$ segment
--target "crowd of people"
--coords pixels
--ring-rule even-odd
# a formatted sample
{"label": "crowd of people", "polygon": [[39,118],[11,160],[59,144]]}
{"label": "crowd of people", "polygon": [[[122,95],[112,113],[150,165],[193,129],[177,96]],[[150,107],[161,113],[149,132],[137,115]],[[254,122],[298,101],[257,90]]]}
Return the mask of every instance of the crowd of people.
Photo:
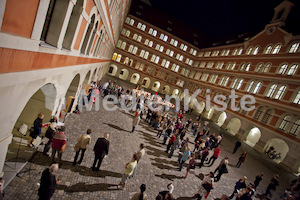
{"label": "crowd of people", "polygon": [[[201,121],[201,115],[196,120],[188,119],[187,114],[183,108],[173,113],[167,109],[158,111],[147,108],[146,104],[139,96],[128,98],[134,94],[131,90],[126,90],[112,81],[108,81],[103,84],[92,82],[87,92],[88,99],[93,98],[95,94],[94,90],[98,90],[100,96],[104,97],[109,94],[117,96],[120,102],[127,96],[125,101],[126,105],[134,105],[132,129],[129,131],[133,134],[141,120],[144,120],[156,133],[157,138],[161,139],[161,144],[165,146],[166,155],[170,158],[178,154],[178,171],[182,171],[186,162],[186,171],[183,178],[187,178],[190,171],[198,167],[211,167],[218,159],[222,151],[223,134],[210,133],[209,122],[205,121]],[[52,148],[51,161],[52,165],[43,171],[38,195],[41,199],[50,199],[59,180],[56,180],[55,175],[62,164],[61,158],[64,151],[67,139],[64,126],[57,127],[57,117],[52,117],[49,124],[45,136],[48,140],[44,148],[43,154],[47,156],[51,146]],[[206,175],[202,174],[201,181],[199,185],[199,189],[194,196],[195,199],[207,199],[213,187],[221,178],[223,174],[229,173],[229,156],[225,156],[219,163],[216,168]],[[259,173],[255,178],[254,183],[246,183],[248,177],[244,176],[236,182],[231,195],[224,195],[219,199],[229,199],[248,200],[252,198],[260,182],[263,178],[263,173]],[[144,144],[140,144],[138,151],[133,153],[131,160],[126,165],[119,186],[120,189],[124,189],[128,178],[133,177],[138,168],[138,164],[145,154]],[[109,152],[109,133],[105,133],[103,138],[98,138],[93,149],[95,157],[91,169],[94,171],[99,171],[102,161]],[[91,142],[91,136],[92,130],[88,129],[86,133],[82,134],[78,139],[74,148],[75,153],[73,165],[81,164],[87,147]],[[34,130],[30,135],[32,138],[29,143],[30,148],[33,146],[32,142],[42,131],[44,114],[40,113],[34,123]],[[170,200],[175,199],[173,195],[174,185],[169,183],[167,190],[160,192],[155,199]],[[284,198],[291,197],[299,198],[300,177],[285,193],[286,194]],[[276,173],[270,182],[263,197],[271,197],[271,191],[276,189],[279,183],[279,177]],[[139,192],[133,195],[132,200],[144,200],[148,199],[146,192],[146,184],[142,184]],[[246,151],[241,154],[236,165],[238,169],[242,164],[246,159],[248,153]],[[145,96],[145,101],[153,101],[153,107],[157,107],[158,102],[150,96]],[[239,140],[235,145],[232,154],[236,153],[241,144]],[[57,160],[54,159],[57,153]],[[76,108],[76,113],[80,112]],[[81,154],[79,160],[78,159],[80,152]],[[134,103],[133,99],[137,100]]]}

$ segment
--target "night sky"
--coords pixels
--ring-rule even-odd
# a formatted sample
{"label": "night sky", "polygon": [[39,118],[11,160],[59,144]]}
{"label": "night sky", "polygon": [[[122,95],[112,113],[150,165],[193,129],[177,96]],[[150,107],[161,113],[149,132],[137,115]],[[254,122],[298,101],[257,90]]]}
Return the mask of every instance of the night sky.
{"label": "night sky", "polygon": [[[223,38],[231,35],[254,31],[263,29],[272,19],[274,12],[274,8],[282,2],[282,0],[150,0],[153,7],[193,27],[203,33],[208,35],[213,38]],[[296,0],[293,0],[295,6],[292,9],[288,19],[294,23],[289,27],[295,30],[292,31],[300,33],[299,29],[300,27],[300,14],[299,5],[295,4]]]}

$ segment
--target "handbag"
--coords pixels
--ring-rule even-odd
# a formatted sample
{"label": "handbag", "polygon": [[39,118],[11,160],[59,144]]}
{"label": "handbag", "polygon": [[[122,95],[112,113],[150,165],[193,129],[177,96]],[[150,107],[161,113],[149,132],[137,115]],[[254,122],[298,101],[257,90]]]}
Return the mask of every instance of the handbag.
{"label": "handbag", "polygon": [[80,147],[79,143],[77,143],[74,147],[74,149],[76,152],[79,151]]}

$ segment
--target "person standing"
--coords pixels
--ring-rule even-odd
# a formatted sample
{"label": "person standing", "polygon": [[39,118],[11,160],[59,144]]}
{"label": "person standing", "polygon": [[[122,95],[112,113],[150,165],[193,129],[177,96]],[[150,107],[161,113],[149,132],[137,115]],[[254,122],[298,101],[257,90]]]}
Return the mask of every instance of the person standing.
{"label": "person standing", "polygon": [[142,142],[139,147],[141,149],[135,153],[137,157],[137,163],[139,163],[139,162],[143,157],[145,154],[144,144]]}
{"label": "person standing", "polygon": [[140,186],[140,191],[139,193],[135,193],[131,199],[129,200],[148,200],[148,197],[146,193],[145,195],[146,186],[147,185],[143,184]]}
{"label": "person standing", "polygon": [[236,167],[239,168],[243,162],[244,162],[247,155],[247,152],[244,152],[244,154],[243,152],[239,158],[239,161],[237,162]]}
{"label": "person standing", "polygon": [[169,158],[171,158],[172,157],[175,150],[179,147],[180,143],[180,138],[178,135],[175,140],[172,144],[170,148]]}
{"label": "person standing", "polygon": [[54,163],[55,159],[55,156],[57,152],[58,154],[58,164],[61,166],[62,163],[61,162],[62,153],[63,153],[65,149],[65,145],[67,140],[67,138],[64,132],[65,131],[65,127],[63,126],[59,128],[58,132],[56,132],[53,138],[52,147],[51,163]]}
{"label": "person standing", "polygon": [[255,177],[255,179],[254,183],[255,189],[256,189],[263,177],[263,173],[261,172],[260,174]]}
{"label": "person standing", "polygon": [[134,154],[132,158],[131,162],[127,163],[125,167],[125,171],[123,175],[122,174],[122,179],[120,183],[120,189],[124,189],[125,187],[126,182],[128,177],[132,175],[133,172],[135,167],[136,167],[137,163],[137,158],[135,154]]}
{"label": "person standing", "polygon": [[210,158],[208,162],[205,164],[208,164],[208,167],[212,166],[215,161],[219,156],[221,152],[221,148],[219,145],[218,147],[214,149],[214,153],[213,154]]}
{"label": "person standing", "polygon": [[41,134],[41,130],[43,125],[44,114],[43,113],[39,113],[37,118],[35,120],[33,126],[34,126],[33,128],[33,132],[30,133],[30,136],[31,138],[28,145],[30,147],[34,147],[33,143],[36,138]]}
{"label": "person standing", "polygon": [[50,167],[45,169],[42,173],[41,179],[40,182],[40,187],[38,190],[38,192],[39,200],[50,200],[55,190],[57,185],[59,184],[59,180],[56,180],[56,176],[55,176],[57,172],[59,167],[58,164],[52,164]]}
{"label": "person standing", "polygon": [[201,156],[201,161],[199,165],[200,169],[203,165],[203,164],[209,153],[210,148],[208,146],[204,151]]}
{"label": "person standing", "polygon": [[81,154],[80,158],[78,162],[78,164],[81,164],[83,160],[87,145],[90,144],[91,140],[91,136],[89,135],[93,132],[92,131],[91,129],[88,129],[86,133],[87,134],[83,134],[78,138],[77,143],[74,148],[76,152],[73,163],[73,166],[75,166],[80,152],[81,152]]}
{"label": "person standing", "polygon": [[138,108],[135,113],[133,120],[133,125],[131,133],[133,133],[134,132],[136,127],[139,123],[140,119],[140,113],[141,113],[139,108]]}
{"label": "person standing", "polygon": [[53,138],[56,132],[57,122],[57,117],[55,116],[54,115],[50,121],[50,124],[45,134],[45,137],[49,139],[47,143],[46,143],[44,148],[43,155],[49,156],[47,155],[49,154],[47,154],[53,141]]}
{"label": "person standing", "polygon": [[213,172],[210,172],[208,175],[204,176],[203,180],[202,181],[200,188],[199,186],[199,189],[198,193],[194,196],[198,199],[196,200],[200,200],[204,195],[205,200],[207,198],[210,192],[213,187],[212,185],[213,179]]}
{"label": "person standing", "polygon": [[272,196],[271,191],[272,190],[276,191],[276,188],[279,184],[279,180],[278,182],[279,175],[275,174],[273,178],[271,180],[270,184],[268,186],[264,195],[265,197],[269,197],[267,196],[270,195]]}
{"label": "person standing", "polygon": [[238,180],[240,181],[237,181],[233,192],[229,198],[232,199],[237,192],[238,194],[238,190],[239,190],[243,188],[246,188],[247,185],[246,184],[247,177],[245,176],[241,179]]}
{"label": "person standing", "polygon": [[235,146],[233,150],[233,153],[231,154],[235,154],[237,150],[241,147],[241,142],[239,141],[238,140],[235,144]]}
{"label": "person standing", "polygon": [[221,163],[217,169],[218,169],[218,174],[215,178],[215,182],[218,182],[221,178],[222,175],[228,173],[228,168],[227,170],[228,162],[228,158],[226,159],[222,162]]}
{"label": "person standing", "polygon": [[108,155],[109,150],[109,146],[110,142],[108,141],[109,135],[110,134],[106,133],[104,134],[104,138],[98,138],[98,139],[93,149],[95,154],[94,163],[93,161],[93,166],[90,168],[94,171],[99,171],[99,169],[101,165],[103,158],[107,155]]}
{"label": "person standing", "polygon": [[191,155],[191,154],[190,150],[188,146],[186,146],[186,148],[182,155],[182,158],[181,158],[179,171],[181,171],[183,167],[183,164],[188,160]]}
{"label": "person standing", "polygon": [[190,160],[186,171],[186,175],[182,178],[186,178],[187,177],[190,170],[191,169],[195,169],[196,159],[196,154],[193,153],[191,157],[193,158],[191,159]]}

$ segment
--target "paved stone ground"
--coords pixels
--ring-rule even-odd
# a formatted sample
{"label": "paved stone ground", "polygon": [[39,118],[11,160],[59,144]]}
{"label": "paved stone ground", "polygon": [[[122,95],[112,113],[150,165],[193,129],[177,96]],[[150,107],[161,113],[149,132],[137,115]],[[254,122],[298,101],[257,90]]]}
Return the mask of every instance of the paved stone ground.
{"label": "paved stone ground", "polygon": [[[58,178],[62,181],[51,199],[77,199],[90,200],[95,199],[106,200],[110,199],[117,200],[129,199],[135,192],[139,191],[139,186],[144,182],[147,186],[146,192],[151,200],[155,198],[159,191],[165,190],[167,184],[172,182],[175,186],[174,195],[179,199],[188,199],[195,194],[201,182],[198,176],[201,173],[207,173],[214,170],[222,158],[228,155],[230,164],[228,174],[223,175],[220,181],[214,184],[214,188],[211,193],[208,199],[218,198],[223,194],[231,194],[236,181],[244,175],[248,176],[248,183],[253,182],[256,175],[260,172],[264,172],[265,176],[258,188],[257,193],[262,193],[266,188],[270,180],[274,173],[274,170],[259,159],[260,155],[249,155],[239,169],[234,167],[242,150],[243,146],[235,155],[230,154],[233,148],[233,140],[229,137],[225,137],[222,146],[222,153],[212,167],[197,168],[194,172],[190,173],[186,180],[182,178],[185,175],[186,165],[181,173],[178,170],[177,157],[177,151],[170,160],[165,153],[166,146],[162,144],[162,138],[158,139],[155,131],[142,121],[141,122],[134,133],[129,133],[132,125],[132,114],[119,109],[113,112],[107,112],[101,106],[99,111],[82,112],[79,116],[75,114],[70,116],[66,120],[66,134],[68,138],[66,150],[63,154],[63,166],[59,169]],[[41,176],[41,172],[50,165],[50,158],[46,157],[41,154],[41,149],[24,169],[30,168],[32,171],[21,174],[22,178],[16,177],[13,180],[5,189],[6,195],[6,199],[37,199],[38,184]],[[137,151],[140,143],[145,143],[146,155],[140,163],[136,174],[133,178],[128,180],[125,190],[121,190],[117,189],[117,185],[120,181],[126,163],[129,162],[134,151]],[[108,157],[105,158],[99,172],[93,172],[90,168],[92,164],[94,156],[92,149],[98,137],[102,137],[104,132],[110,133],[110,149]],[[72,167],[72,163],[75,152],[73,148],[79,135],[85,132],[87,128],[93,129],[92,138],[92,143],[88,146],[83,163],[79,166]],[[273,199],[280,199],[279,196],[288,183],[286,179],[280,180],[280,185]],[[188,135],[193,141],[193,137],[190,132]],[[286,178],[286,172],[281,171]],[[192,149],[194,144],[189,144]]]}

